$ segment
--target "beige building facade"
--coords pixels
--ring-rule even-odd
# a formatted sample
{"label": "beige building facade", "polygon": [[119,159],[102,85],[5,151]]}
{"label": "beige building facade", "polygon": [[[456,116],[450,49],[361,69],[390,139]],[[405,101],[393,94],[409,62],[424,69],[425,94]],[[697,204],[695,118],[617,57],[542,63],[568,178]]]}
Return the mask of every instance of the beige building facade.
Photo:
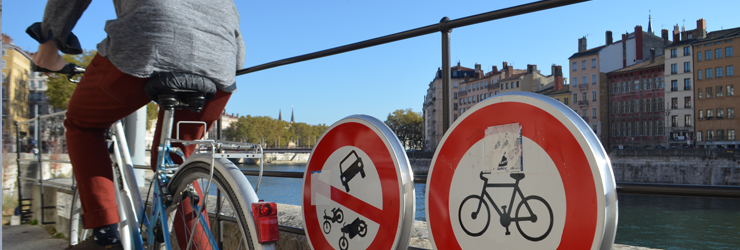
{"label": "beige building facade", "polygon": [[[3,43],[2,48],[2,102],[3,106],[2,113],[2,125],[3,147],[7,150],[14,151],[16,146],[15,140],[17,136],[15,122],[26,121],[29,115],[28,102],[29,91],[28,87],[30,72],[30,56],[18,47],[14,45],[11,38],[4,34],[2,36]],[[18,129],[22,138],[29,136],[28,124],[22,124]]]}

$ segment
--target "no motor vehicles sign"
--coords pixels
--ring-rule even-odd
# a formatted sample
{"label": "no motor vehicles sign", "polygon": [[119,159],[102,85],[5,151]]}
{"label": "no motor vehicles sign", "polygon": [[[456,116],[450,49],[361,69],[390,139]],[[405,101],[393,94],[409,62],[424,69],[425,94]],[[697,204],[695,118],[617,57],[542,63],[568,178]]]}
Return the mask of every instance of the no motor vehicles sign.
{"label": "no motor vehicles sign", "polygon": [[504,249],[611,249],[616,231],[617,209],[615,184],[609,159],[593,131],[580,117],[566,106],[548,97],[531,93],[515,92],[493,97],[474,106],[454,123],[443,138],[433,158],[428,177],[426,197],[426,209],[431,238],[437,249],[478,249],[482,246]]}
{"label": "no motor vehicles sign", "polygon": [[358,115],[346,118],[332,125],[323,135],[313,150],[304,175],[302,208],[307,238],[313,249],[407,249],[409,237],[413,223],[415,200],[411,170],[404,150],[397,138],[387,126],[377,119],[367,116]]}

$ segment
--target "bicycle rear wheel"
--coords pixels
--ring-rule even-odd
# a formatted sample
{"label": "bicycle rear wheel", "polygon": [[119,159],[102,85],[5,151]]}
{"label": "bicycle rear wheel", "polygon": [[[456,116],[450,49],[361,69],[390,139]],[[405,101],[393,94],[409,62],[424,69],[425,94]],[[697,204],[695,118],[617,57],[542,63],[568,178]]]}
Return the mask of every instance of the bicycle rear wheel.
{"label": "bicycle rear wheel", "polygon": [[[250,250],[254,248],[248,224],[243,211],[249,211],[242,208],[239,202],[241,198],[235,195],[235,188],[223,178],[224,174],[216,169],[214,171],[208,198],[204,197],[209,179],[211,169],[210,165],[202,162],[194,162],[181,168],[171,181],[168,188],[173,197],[173,202],[167,210],[167,217],[170,237],[173,249],[186,248],[188,244],[191,249],[212,249],[213,244],[205,234],[210,231],[219,249],[241,249]],[[186,190],[195,191],[198,195],[200,207],[206,202],[206,212],[209,216],[204,218],[208,225],[198,222],[195,235],[191,242],[192,226],[198,219],[198,212],[192,212],[190,199],[182,194]]]}

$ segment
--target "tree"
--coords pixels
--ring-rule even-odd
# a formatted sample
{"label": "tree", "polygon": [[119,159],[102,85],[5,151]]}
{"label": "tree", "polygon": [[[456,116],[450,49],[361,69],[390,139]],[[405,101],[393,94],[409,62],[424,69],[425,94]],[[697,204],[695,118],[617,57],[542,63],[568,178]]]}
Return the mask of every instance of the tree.
{"label": "tree", "polygon": [[[76,84],[69,82],[66,76],[62,74],[51,74],[47,80],[48,89],[45,93],[49,98],[49,103],[55,107],[63,110],[67,110],[67,106],[69,102],[70,98],[76,87]],[[92,60],[97,51],[93,50],[85,50],[82,54],[76,55],[72,55],[64,54],[63,57],[67,63],[73,63],[86,68]],[[75,79],[79,79],[83,75],[78,75]]]}
{"label": "tree", "polygon": [[259,143],[266,147],[284,147],[288,142],[292,141],[298,143],[298,146],[305,147],[311,147],[316,144],[316,140],[323,134],[328,127],[324,125],[310,125],[303,123],[295,123],[293,124],[268,117],[259,116],[255,117],[249,115],[245,117],[241,117],[224,130],[223,135],[227,140],[254,143]]}
{"label": "tree", "polygon": [[158,106],[155,102],[151,102],[146,105],[146,109],[147,113],[146,118],[147,123],[146,124],[146,129],[150,131],[151,126],[154,126],[153,121],[157,119],[158,115]]}
{"label": "tree", "polygon": [[406,149],[421,149],[423,142],[423,117],[421,113],[413,112],[411,108],[405,110],[399,109],[389,114],[385,123],[396,135]]}

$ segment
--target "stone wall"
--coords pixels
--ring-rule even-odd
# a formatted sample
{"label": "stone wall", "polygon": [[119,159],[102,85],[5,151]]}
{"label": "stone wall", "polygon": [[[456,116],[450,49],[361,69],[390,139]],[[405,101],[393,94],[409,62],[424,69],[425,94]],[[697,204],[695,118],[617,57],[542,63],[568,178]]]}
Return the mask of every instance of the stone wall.
{"label": "stone wall", "polygon": [[616,182],[649,183],[680,184],[703,185],[740,185],[740,160],[727,158],[711,158],[691,156],[677,157],[654,157],[642,156],[630,157],[623,156],[619,157],[611,157],[612,166],[614,171]]}

